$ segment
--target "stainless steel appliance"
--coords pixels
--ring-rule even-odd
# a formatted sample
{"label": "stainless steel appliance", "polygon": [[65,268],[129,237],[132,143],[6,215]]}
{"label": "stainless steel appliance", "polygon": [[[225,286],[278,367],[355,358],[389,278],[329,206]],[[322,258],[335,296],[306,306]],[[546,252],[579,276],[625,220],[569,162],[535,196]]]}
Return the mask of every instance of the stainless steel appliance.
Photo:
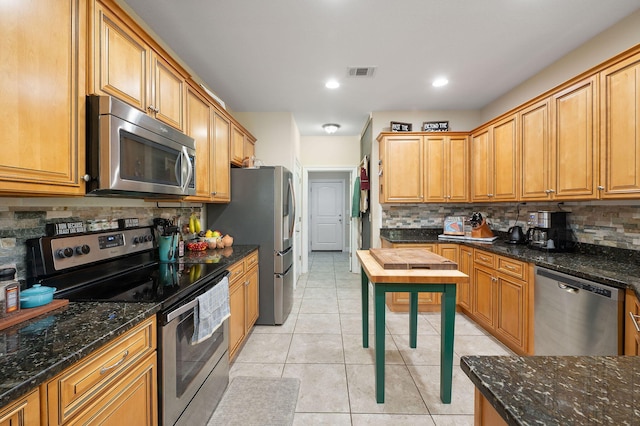
{"label": "stainless steel appliance", "polygon": [[620,333],[623,317],[624,290],[619,289],[544,268],[535,267],[534,319],[534,355],[622,355],[622,338]]}
{"label": "stainless steel appliance", "polygon": [[231,169],[231,203],[224,205],[209,205],[207,209],[207,223],[209,227],[217,229],[234,237],[234,243],[245,244],[259,244],[259,277],[260,283],[258,324],[273,325],[283,324],[291,310],[293,303],[293,234],[295,222],[295,196],[293,190],[292,173],[283,166],[270,167]]}
{"label": "stainless steel appliance", "polygon": [[57,288],[54,297],[78,301],[147,302],[161,304],[157,315],[158,327],[158,382],[159,418],[162,425],[206,424],[228,384],[229,378],[228,339],[228,319],[208,339],[196,344],[191,343],[194,332],[194,310],[197,304],[196,297],[217,285],[228,285],[227,263],[223,260],[218,263],[206,264],[163,263],[157,261],[153,229],[149,227],[122,230],[113,230],[57,237],[43,237],[27,241],[28,251],[28,284],[38,283]]}
{"label": "stainless steel appliance", "polygon": [[570,251],[574,248],[575,243],[572,237],[572,233],[568,226],[567,217],[569,212],[559,211],[539,211],[537,212],[529,212],[527,222],[529,227],[526,237],[528,243],[531,248],[557,252]]}
{"label": "stainless steel appliance", "polygon": [[108,96],[88,95],[87,100],[87,173],[85,177],[88,195],[137,196],[148,198],[157,197],[182,197],[195,194],[195,143],[194,139],[115,98]]}

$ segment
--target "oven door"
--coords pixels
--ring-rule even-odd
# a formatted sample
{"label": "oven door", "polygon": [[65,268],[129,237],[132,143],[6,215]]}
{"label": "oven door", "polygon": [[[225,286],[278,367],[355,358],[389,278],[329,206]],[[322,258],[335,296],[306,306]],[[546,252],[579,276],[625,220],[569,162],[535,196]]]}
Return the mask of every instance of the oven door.
{"label": "oven door", "polygon": [[185,424],[206,424],[228,384],[229,378],[228,339],[228,320],[225,320],[209,338],[197,344],[191,344],[194,331],[194,311],[197,301],[194,296],[178,307],[160,316],[161,328],[160,357],[161,361],[160,384],[161,417],[164,425]]}

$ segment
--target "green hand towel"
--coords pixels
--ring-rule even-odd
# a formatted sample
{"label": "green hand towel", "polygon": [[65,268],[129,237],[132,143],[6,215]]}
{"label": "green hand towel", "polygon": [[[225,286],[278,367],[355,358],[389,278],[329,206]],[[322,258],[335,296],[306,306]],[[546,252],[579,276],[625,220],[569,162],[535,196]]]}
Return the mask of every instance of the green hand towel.
{"label": "green hand towel", "polygon": [[359,217],[360,213],[360,178],[356,177],[354,185],[352,204],[351,218],[352,217]]}

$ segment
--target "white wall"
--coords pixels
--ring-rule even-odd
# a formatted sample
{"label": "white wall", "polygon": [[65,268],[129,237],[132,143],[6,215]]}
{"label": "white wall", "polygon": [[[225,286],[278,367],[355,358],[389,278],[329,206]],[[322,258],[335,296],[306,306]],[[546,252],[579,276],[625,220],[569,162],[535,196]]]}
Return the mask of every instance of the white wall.
{"label": "white wall", "polygon": [[356,167],[360,161],[360,147],[359,136],[332,136],[301,136],[301,162],[303,167],[318,166],[331,166],[338,167],[345,166]]}
{"label": "white wall", "polygon": [[269,166],[280,165],[287,167],[289,170],[293,170],[295,163],[295,158],[300,156],[300,139],[299,132],[292,113],[288,112],[233,112],[234,117],[257,139],[255,150],[255,154],[258,159],[262,160],[264,164]]}
{"label": "white wall", "polygon": [[640,10],[623,19],[613,26],[605,30],[537,74],[486,106],[481,111],[482,124],[510,110],[603,62],[626,50],[640,44]]}

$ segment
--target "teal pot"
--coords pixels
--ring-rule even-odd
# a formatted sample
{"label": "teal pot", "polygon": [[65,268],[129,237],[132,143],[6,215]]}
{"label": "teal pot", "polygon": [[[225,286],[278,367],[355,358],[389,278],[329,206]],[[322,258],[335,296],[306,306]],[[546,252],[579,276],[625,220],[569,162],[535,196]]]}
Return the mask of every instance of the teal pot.
{"label": "teal pot", "polygon": [[57,288],[51,287],[42,286],[39,284],[35,284],[30,288],[25,290],[20,293],[20,308],[33,308],[45,305],[49,303],[53,300],[53,295]]}

